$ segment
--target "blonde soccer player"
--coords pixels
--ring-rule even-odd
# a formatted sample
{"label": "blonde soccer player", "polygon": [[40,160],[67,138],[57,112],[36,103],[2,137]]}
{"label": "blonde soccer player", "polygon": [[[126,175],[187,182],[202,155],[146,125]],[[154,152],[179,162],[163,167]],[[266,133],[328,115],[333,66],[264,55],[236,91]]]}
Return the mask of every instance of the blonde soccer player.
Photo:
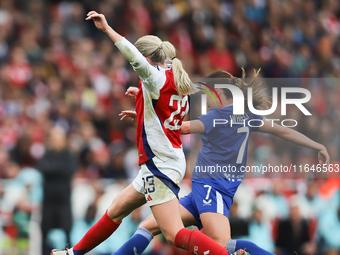
{"label": "blonde soccer player", "polygon": [[[184,176],[186,165],[180,138],[180,132],[182,121],[188,110],[187,94],[192,90],[191,82],[181,63],[176,57],[176,51],[172,44],[165,41],[161,41],[158,37],[149,35],[139,38],[134,45],[116,32],[109,26],[103,14],[92,11],[87,14],[86,20],[93,20],[96,27],[108,35],[130,63],[140,79],[136,96],[137,128],[137,141],[140,169],[139,173],[132,183],[117,196],[102,217],[72,249],[52,250],[51,255],[84,255],[110,236],[119,227],[121,220],[135,209],[146,203],[149,205],[161,231],[169,243],[198,255],[220,255],[229,254],[226,249],[202,233],[184,228],[179,209],[178,193],[179,189],[178,185]],[[147,232],[141,230],[140,234],[150,238]],[[132,254],[139,254],[138,244]],[[168,61],[172,66],[167,66]],[[123,250],[122,254],[126,255]]]}

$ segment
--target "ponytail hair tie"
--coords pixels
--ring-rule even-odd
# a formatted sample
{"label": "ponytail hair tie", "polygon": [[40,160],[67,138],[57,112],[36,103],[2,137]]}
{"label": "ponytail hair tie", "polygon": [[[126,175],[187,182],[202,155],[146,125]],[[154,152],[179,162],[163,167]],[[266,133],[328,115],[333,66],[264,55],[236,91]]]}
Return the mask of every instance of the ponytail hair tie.
{"label": "ponytail hair tie", "polygon": [[177,57],[175,56],[171,59],[173,60]]}

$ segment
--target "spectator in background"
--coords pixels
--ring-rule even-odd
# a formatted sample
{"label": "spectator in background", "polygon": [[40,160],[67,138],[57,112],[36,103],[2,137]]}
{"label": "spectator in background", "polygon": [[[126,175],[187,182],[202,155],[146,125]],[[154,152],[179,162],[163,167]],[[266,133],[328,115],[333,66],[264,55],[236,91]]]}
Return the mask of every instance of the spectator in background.
{"label": "spectator in background", "polygon": [[215,36],[216,36],[214,45],[211,49],[207,51],[208,59],[213,70],[223,70],[233,74],[237,73],[237,68],[233,54],[226,48],[226,31],[222,28],[218,28],[217,27]]}
{"label": "spectator in background", "polygon": [[37,164],[37,168],[42,172],[44,179],[44,193],[42,215],[42,221],[41,225],[43,240],[43,254],[49,254],[50,248],[47,243],[47,234],[52,229],[58,228],[64,230],[67,237],[67,242],[70,243],[70,232],[72,225],[71,200],[71,182],[73,174],[76,172],[77,168],[76,158],[72,155],[66,146],[66,135],[63,129],[59,127],[55,127],[50,131],[47,146],[47,150],[45,155]]}
{"label": "spectator in background", "polygon": [[8,161],[4,168],[3,177],[7,180],[0,188],[0,228],[3,228],[4,232],[3,231],[4,236],[0,238],[0,248],[1,246],[0,254],[25,254],[29,248],[29,230],[32,213],[37,210],[41,199],[41,176],[37,170],[30,168],[20,168],[19,165],[12,161]]}
{"label": "spectator in background", "polygon": [[276,208],[277,208],[277,214],[276,216],[282,219],[283,218],[287,218],[289,209],[288,210],[288,206],[289,208],[287,200],[283,193],[283,185],[284,185],[280,179],[273,179],[273,188],[272,192],[271,197],[272,198]]}
{"label": "spectator in background", "polygon": [[11,157],[16,163],[22,166],[32,166],[33,162],[34,162],[30,152],[31,142],[32,144],[31,139],[32,141],[30,134],[26,131],[18,140],[16,146],[10,151]]}
{"label": "spectator in background", "polygon": [[32,77],[32,67],[28,61],[27,61],[25,52],[22,48],[18,47],[17,47],[12,50],[11,55],[11,60],[5,68],[6,77],[8,81],[11,85],[12,86],[19,89],[24,88],[28,85],[30,80]]}
{"label": "spectator in background", "polygon": [[246,220],[239,218],[237,213],[238,209],[238,204],[236,201],[231,205],[230,210],[229,218],[230,224],[230,228],[232,229],[231,236],[232,239],[236,239],[249,235],[249,224],[248,220]]}
{"label": "spectator in background", "polygon": [[324,242],[325,246],[326,254],[329,255],[337,255],[340,248],[340,206],[337,211],[331,210],[328,211],[322,214],[319,219],[319,233]]}
{"label": "spectator in background", "polygon": [[258,208],[255,208],[253,215],[253,219],[250,221],[249,226],[249,234],[247,239],[252,242],[257,244],[261,248],[271,252],[275,251],[274,250],[274,244],[273,239],[271,235],[271,227],[267,219],[267,221],[266,221],[263,216],[262,210]]}
{"label": "spectator in background", "polygon": [[5,173],[5,167],[9,160],[9,153],[5,150],[6,149],[0,146],[0,179],[5,177],[4,171]]}
{"label": "spectator in background", "polygon": [[[139,169],[136,148],[134,123],[127,121],[120,123],[118,113],[123,109],[133,109],[133,102],[126,99],[123,93],[127,87],[138,85],[138,77],[128,65],[124,57],[118,53],[111,41],[91,24],[84,21],[86,10],[95,9],[105,14],[116,29],[132,41],[148,33],[155,34],[174,42],[180,59],[184,60],[185,68],[191,77],[201,77],[221,68],[232,71],[243,66],[246,71],[261,68],[265,78],[299,77],[306,78],[327,77],[340,78],[340,1],[330,0],[300,1],[270,0],[207,1],[201,0],[153,1],[143,0],[110,0],[94,1],[52,0],[18,1],[0,0],[0,191],[13,202],[15,194],[7,190],[7,183],[13,183],[6,173],[10,154],[13,161],[19,164],[21,173],[24,166],[33,166],[38,159],[34,144],[43,145],[44,137],[53,125],[62,126],[67,132],[70,144],[69,149],[80,154],[81,170],[77,172],[77,177],[87,180],[102,180],[106,183],[125,177],[121,167],[123,158],[128,178],[133,179]],[[298,130],[308,136],[326,144],[332,160],[340,160],[340,88],[338,79],[304,79],[302,86],[312,92],[312,97],[307,106],[313,115],[305,118],[298,117]],[[247,220],[251,217],[252,200],[249,191],[256,193],[266,204],[261,204],[263,216],[284,217],[288,215],[288,207],[282,210],[288,195],[298,192],[298,180],[268,179],[268,188],[263,193],[264,185],[259,178],[245,183],[245,198],[239,201],[238,210],[233,215],[236,223],[240,217]],[[254,135],[249,144],[251,164],[311,164],[312,152],[298,149],[294,146],[267,137]],[[321,188],[312,186],[316,179],[305,189],[299,190],[306,198],[310,215],[316,217],[320,238],[333,235],[332,231],[320,232],[327,219],[323,215],[335,215],[340,202],[339,173],[334,173],[334,180],[327,181]],[[243,228],[234,228],[233,235],[248,229],[247,225]],[[34,244],[36,236],[31,232],[30,236]],[[227,67],[222,58],[232,64]],[[267,91],[271,94],[271,87],[269,83]]]}
{"label": "spectator in background", "polygon": [[312,243],[309,234],[309,226],[307,221],[301,217],[298,205],[292,203],[290,206],[289,218],[285,220],[280,220],[278,228],[278,234],[276,244],[278,250],[276,254],[283,255],[302,254],[300,255],[314,254],[316,250],[316,246]]}

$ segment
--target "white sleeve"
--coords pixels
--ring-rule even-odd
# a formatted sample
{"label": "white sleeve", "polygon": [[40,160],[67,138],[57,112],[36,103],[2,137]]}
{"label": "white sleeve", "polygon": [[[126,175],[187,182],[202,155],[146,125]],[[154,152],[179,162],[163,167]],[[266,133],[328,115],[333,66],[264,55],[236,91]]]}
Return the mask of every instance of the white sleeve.
{"label": "white sleeve", "polygon": [[146,88],[151,92],[158,94],[159,90],[162,88],[165,83],[166,79],[164,72],[157,70],[157,68],[149,64],[145,58],[132,43],[129,42],[126,38],[122,37],[115,44],[118,48],[124,55],[130,63],[137,74],[138,74]]}

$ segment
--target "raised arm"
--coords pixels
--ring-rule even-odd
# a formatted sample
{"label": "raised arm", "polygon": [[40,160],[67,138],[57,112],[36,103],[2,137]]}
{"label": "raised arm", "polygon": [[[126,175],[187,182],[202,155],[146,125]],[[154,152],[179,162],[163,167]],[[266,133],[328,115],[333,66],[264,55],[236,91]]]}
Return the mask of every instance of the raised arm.
{"label": "raised arm", "polygon": [[165,78],[156,68],[149,64],[145,57],[140,53],[134,45],[111,28],[108,24],[103,14],[99,14],[93,10],[87,14],[86,20],[93,20],[96,27],[104,32],[108,35],[118,48],[125,56],[141,79],[143,81],[148,81],[152,76],[152,80],[156,80],[160,79],[160,82],[146,82],[144,83],[148,90],[154,92],[160,89],[151,85],[162,84],[162,80],[163,78],[165,83]]}
{"label": "raised arm", "polygon": [[330,160],[330,158],[326,149],[324,145],[321,144],[316,142],[302,134],[292,129],[281,126],[274,123],[272,125],[272,122],[263,118],[264,124],[263,126],[259,128],[259,132],[269,133],[286,140],[305,147],[319,151],[318,152],[318,159],[320,164],[329,164]]}

